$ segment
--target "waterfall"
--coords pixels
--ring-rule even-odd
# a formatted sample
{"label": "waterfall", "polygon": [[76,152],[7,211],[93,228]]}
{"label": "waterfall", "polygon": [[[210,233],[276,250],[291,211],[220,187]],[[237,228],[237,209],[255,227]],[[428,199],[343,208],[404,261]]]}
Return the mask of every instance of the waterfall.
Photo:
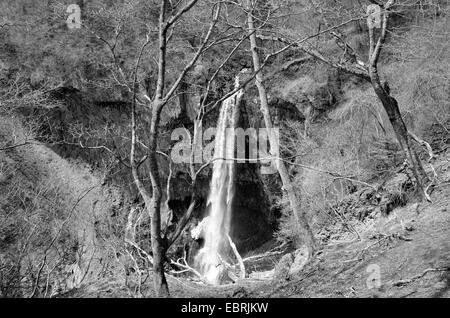
{"label": "waterfall", "polygon": [[[234,159],[234,150],[235,146],[234,131],[238,112],[237,107],[244,91],[240,90],[222,102],[215,138],[214,157],[212,170],[213,172],[207,204],[208,210],[208,215],[203,221],[203,230],[204,246],[199,252],[196,257],[196,262],[202,274],[208,282],[215,285],[220,284],[224,270],[222,259],[225,258],[226,252],[229,248],[228,238],[230,227],[231,213],[231,209],[234,192],[235,170],[235,164],[234,160],[225,160],[222,158]],[[238,76],[236,79],[236,85],[240,85]]]}

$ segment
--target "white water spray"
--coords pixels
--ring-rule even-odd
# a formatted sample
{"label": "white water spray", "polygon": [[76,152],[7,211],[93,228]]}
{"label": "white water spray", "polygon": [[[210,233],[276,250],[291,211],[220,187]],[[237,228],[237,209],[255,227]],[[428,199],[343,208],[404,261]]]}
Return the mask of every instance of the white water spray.
{"label": "white water spray", "polygon": [[[234,192],[234,177],[235,173],[234,154],[235,143],[234,134],[237,106],[244,92],[240,90],[222,102],[216,133],[214,153],[213,172],[207,206],[209,206],[208,215],[203,221],[203,226],[204,247],[201,249],[196,257],[196,262],[199,267],[202,274],[209,283],[216,285],[221,283],[224,268],[222,265],[222,260],[227,249],[229,247],[228,238],[230,228],[231,208]],[[235,85],[239,86],[239,77],[237,77]]]}

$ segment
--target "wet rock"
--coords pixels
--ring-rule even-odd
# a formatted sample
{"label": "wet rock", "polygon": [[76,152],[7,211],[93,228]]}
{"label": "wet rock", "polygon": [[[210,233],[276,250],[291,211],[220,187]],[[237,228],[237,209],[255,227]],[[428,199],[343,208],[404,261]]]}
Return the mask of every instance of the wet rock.
{"label": "wet rock", "polygon": [[193,240],[198,240],[202,238],[204,238],[205,233],[205,229],[209,220],[209,216],[207,217],[205,217],[199,224],[192,228],[191,232],[191,236]]}
{"label": "wet rock", "polygon": [[230,283],[234,282],[233,281],[229,274],[230,274],[227,268],[224,264],[220,264],[215,268],[216,272],[214,272],[210,273],[210,277],[206,276],[206,280],[214,285],[222,285]]}

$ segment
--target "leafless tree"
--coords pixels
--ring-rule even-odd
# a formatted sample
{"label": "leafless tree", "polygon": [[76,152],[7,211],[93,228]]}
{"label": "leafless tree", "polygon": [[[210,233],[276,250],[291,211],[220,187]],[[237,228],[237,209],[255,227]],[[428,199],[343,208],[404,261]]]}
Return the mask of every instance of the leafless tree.
{"label": "leafless tree", "polygon": [[[301,208],[300,201],[297,196],[294,186],[290,179],[289,173],[284,162],[279,158],[277,158],[276,166],[283,184],[283,189],[287,192],[294,217],[299,228],[301,238],[306,245],[311,255],[316,247],[316,243],[305,213]],[[274,148],[279,141],[277,140],[275,135],[271,133],[273,128],[273,124],[269,109],[269,105],[266,88],[263,82],[263,74],[257,73],[255,82],[258,89],[260,102],[260,108],[264,118],[265,126],[269,130],[270,138],[270,146]],[[253,66],[255,70],[259,69],[261,65],[260,59],[258,51],[253,11],[254,5],[252,1],[247,0],[246,6],[247,12],[247,17],[248,31],[250,34],[250,46],[253,62]]]}
{"label": "leafless tree", "polygon": [[[385,43],[388,30],[388,24],[390,15],[396,5],[396,1],[390,0],[385,2],[376,0],[369,0],[370,3],[380,6],[381,27],[377,40],[375,37],[374,27],[372,23],[368,22],[369,28],[369,57],[367,62],[362,61],[355,53],[356,52],[345,40],[339,30],[341,27],[364,18],[372,19],[371,15],[362,16],[353,18],[336,25],[330,25],[324,17],[324,21],[328,28],[318,33],[330,33],[337,38],[344,55],[351,55],[352,58],[341,58],[337,59],[326,55],[321,52],[313,45],[307,41],[292,40],[282,36],[264,35],[258,37],[263,40],[276,41],[291,45],[305,52],[314,58],[327,64],[334,68],[347,73],[352,74],[365,80],[371,84],[376,94],[383,106],[394,130],[398,141],[409,163],[415,177],[419,196],[426,198],[428,197],[425,191],[425,185],[430,181],[424,170],[421,162],[411,143],[411,139],[400,112],[397,100],[392,96],[387,82],[382,83],[379,75],[378,64],[381,52]],[[323,15],[319,6],[315,6],[315,10],[319,11]]]}

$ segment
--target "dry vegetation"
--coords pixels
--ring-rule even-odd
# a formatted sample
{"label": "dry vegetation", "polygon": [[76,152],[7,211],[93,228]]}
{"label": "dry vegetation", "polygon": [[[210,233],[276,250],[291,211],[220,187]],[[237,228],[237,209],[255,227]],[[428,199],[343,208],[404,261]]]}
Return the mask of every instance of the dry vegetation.
{"label": "dry vegetation", "polygon": [[[450,139],[450,41],[448,1],[402,1],[393,9],[385,43],[377,65],[387,95],[395,97],[404,123],[419,143],[408,137],[430,180],[424,184],[427,204],[417,196],[420,181],[398,142],[398,136],[371,82],[355,75],[360,59],[365,61],[369,51],[364,7],[352,0],[338,4],[325,1],[290,1],[272,11],[264,0],[247,7],[240,1],[226,1],[226,5],[208,1],[180,1],[188,9],[179,16],[180,8],[166,8],[161,18],[172,23],[158,23],[159,1],[93,1],[83,17],[87,23],[79,30],[67,32],[64,22],[66,1],[50,1],[44,6],[25,0],[12,3],[1,1],[0,56],[0,297],[104,296],[110,294],[123,297],[168,296],[165,272],[172,296],[316,296],[371,297],[361,280],[353,287],[350,277],[363,277],[366,266],[376,262],[388,270],[388,284],[378,291],[381,296],[448,296],[448,286],[443,286],[448,267],[448,184],[448,159]],[[234,276],[247,269],[246,279],[235,278],[235,284],[219,287],[205,286],[185,258],[191,217],[202,215],[207,187],[198,180],[209,175],[208,164],[173,167],[168,154],[171,150],[170,129],[179,124],[193,131],[193,119],[214,124],[219,103],[233,92],[233,78],[241,69],[253,67],[257,69],[244,84],[252,122],[263,127],[260,108],[262,95],[253,87],[254,79],[267,90],[267,96],[293,105],[302,120],[285,118],[274,122],[282,127],[281,144],[282,163],[287,166],[288,178],[263,177],[277,222],[273,240],[244,256],[240,264],[227,264]],[[277,281],[269,287],[267,281],[283,254],[290,253],[306,241],[298,221],[304,214],[318,243],[310,263],[290,281]],[[247,23],[249,11],[256,20],[261,69],[252,64]],[[426,276],[430,291],[417,288],[399,290]],[[411,260],[411,266],[396,277],[393,263]],[[291,182],[299,203],[297,211],[287,190]],[[168,204],[172,200],[182,203],[177,215]],[[442,255],[427,255],[427,244]],[[40,170],[62,169],[45,176]],[[428,257],[431,270],[422,267]],[[59,155],[46,153],[50,147]],[[428,230],[435,238],[426,238]],[[340,284],[339,294],[333,290]]]}

